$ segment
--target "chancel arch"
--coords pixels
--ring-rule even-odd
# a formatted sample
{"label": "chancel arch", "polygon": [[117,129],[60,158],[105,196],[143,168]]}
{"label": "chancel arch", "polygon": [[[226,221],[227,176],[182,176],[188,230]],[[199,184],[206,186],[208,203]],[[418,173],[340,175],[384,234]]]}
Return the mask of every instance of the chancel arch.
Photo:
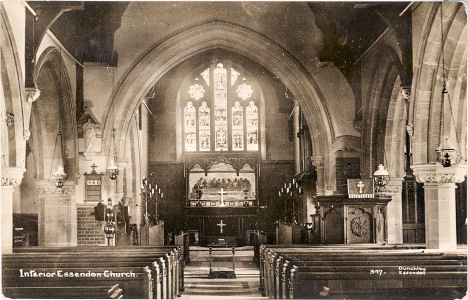
{"label": "chancel arch", "polygon": [[[227,49],[253,59],[277,76],[285,85],[302,107],[310,128],[315,128],[311,139],[314,146],[314,155],[322,155],[328,159],[328,146],[334,137],[333,125],[331,121],[321,93],[313,78],[287,51],[268,39],[248,29],[218,21],[196,26],[176,35],[154,48],[151,52],[138,62],[134,68],[128,72],[116,92],[110,110],[114,113],[107,116],[104,132],[104,144],[109,148],[113,126],[116,130],[116,143],[118,151],[122,151],[129,122],[144,97],[155,83],[167,72],[182,61],[198,53],[215,48]],[[328,175],[329,170],[325,170]]]}

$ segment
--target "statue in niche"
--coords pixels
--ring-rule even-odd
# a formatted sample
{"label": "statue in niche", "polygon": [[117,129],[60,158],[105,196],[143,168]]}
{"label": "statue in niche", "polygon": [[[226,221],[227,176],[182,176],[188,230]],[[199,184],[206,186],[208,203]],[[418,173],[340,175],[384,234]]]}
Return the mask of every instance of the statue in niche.
{"label": "statue in niche", "polygon": [[85,152],[87,153],[96,152],[97,150],[97,142],[96,124],[94,124],[89,117],[87,121],[83,126],[83,131],[85,138]]}

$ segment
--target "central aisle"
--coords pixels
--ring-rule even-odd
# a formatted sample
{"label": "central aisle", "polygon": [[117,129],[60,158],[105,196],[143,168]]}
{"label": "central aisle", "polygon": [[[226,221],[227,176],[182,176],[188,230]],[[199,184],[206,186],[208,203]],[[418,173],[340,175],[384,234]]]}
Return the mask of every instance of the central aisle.
{"label": "central aisle", "polygon": [[184,279],[184,284],[185,290],[182,294],[181,299],[266,299],[266,297],[262,297],[259,291],[259,271],[256,265],[253,261],[253,252],[251,249],[241,248],[236,253],[236,261],[235,265],[236,269],[236,279],[208,279],[209,269],[209,265],[206,248],[198,247],[190,247],[190,254],[191,262],[185,266]]}

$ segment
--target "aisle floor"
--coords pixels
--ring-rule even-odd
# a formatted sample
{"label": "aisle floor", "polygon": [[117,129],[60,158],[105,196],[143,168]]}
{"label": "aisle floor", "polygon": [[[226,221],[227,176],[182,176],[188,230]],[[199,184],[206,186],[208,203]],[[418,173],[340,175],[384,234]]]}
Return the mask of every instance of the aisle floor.
{"label": "aisle floor", "polygon": [[205,261],[203,262],[191,262],[185,266],[185,290],[180,298],[181,299],[266,299],[266,297],[262,297],[259,291],[259,271],[254,262],[236,262],[236,279],[208,279],[209,269],[209,263]]}

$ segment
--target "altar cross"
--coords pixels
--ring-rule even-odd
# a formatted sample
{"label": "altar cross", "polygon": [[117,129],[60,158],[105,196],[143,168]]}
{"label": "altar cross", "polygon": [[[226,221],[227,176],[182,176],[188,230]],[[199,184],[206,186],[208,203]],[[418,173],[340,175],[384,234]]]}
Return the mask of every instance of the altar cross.
{"label": "altar cross", "polygon": [[91,165],[92,170],[92,174],[95,174],[96,172],[97,165],[94,163]]}
{"label": "altar cross", "polygon": [[359,193],[361,194],[363,193],[363,189],[365,185],[364,185],[362,181],[359,181],[357,185],[357,186],[359,189]]}
{"label": "altar cross", "polygon": [[221,195],[221,202],[220,207],[225,207],[224,200],[224,195],[228,193],[223,191],[225,190],[222,188],[221,187],[221,191],[217,193]]}
{"label": "altar cross", "polygon": [[222,235],[223,231],[223,227],[227,225],[225,224],[223,224],[223,220],[221,220],[220,223],[219,223],[216,225],[220,228],[220,232]]}

